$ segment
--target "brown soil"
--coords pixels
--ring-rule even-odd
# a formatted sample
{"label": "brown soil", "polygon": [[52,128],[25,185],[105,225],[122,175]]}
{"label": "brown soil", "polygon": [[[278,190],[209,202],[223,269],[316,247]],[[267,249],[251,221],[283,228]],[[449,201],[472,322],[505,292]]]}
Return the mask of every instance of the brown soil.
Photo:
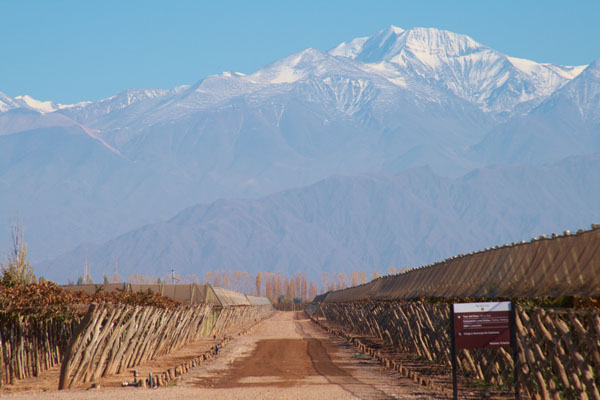
{"label": "brown soil", "polygon": [[327,381],[321,384],[338,384],[351,393],[350,387],[362,386],[362,393],[369,392],[369,397],[378,398],[393,398],[366,383],[361,382],[355,378],[347,371],[341,368],[333,362],[325,346],[331,348],[335,346],[327,339],[308,338],[310,339],[270,339],[258,341],[256,348],[249,357],[236,361],[228,372],[222,376],[211,378],[200,378],[196,381],[199,387],[231,388],[258,387],[262,386],[279,387],[291,387],[301,384],[307,384],[309,377],[325,376]]}
{"label": "brown soil", "polygon": [[[300,313],[279,312],[272,318],[260,324],[257,328],[253,345],[233,358],[225,365],[209,367],[200,373],[195,371],[182,384],[187,387],[211,389],[213,394],[218,396],[219,390],[224,394],[251,392],[265,393],[264,390],[283,394],[281,398],[310,398],[314,393],[318,398],[403,399],[423,399],[444,398],[444,396],[426,391],[410,380],[406,379],[391,371],[383,371],[379,364],[365,355],[357,354],[354,348],[343,341],[329,336]],[[230,355],[224,354],[225,359]]]}
{"label": "brown soil", "polygon": [[[268,339],[259,341],[256,348],[249,357],[234,362],[232,369],[222,376],[211,378],[201,378],[197,381],[199,386],[207,387],[226,388],[249,386],[256,386],[273,385],[283,387],[292,386],[305,377],[317,375],[313,368],[311,360],[308,355],[309,341],[301,339]],[[249,380],[250,377],[268,377],[272,379],[261,382]],[[293,357],[286,357],[286,355],[293,355]]]}

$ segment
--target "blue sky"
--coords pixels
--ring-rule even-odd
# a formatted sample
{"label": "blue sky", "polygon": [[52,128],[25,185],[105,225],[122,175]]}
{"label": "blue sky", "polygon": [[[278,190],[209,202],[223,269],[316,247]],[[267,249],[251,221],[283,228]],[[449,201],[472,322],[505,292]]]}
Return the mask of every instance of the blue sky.
{"label": "blue sky", "polygon": [[469,35],[479,42],[512,56],[566,65],[587,64],[600,56],[600,1],[433,1],[298,1],[236,1],[220,2],[182,1],[32,1],[0,0],[0,91],[12,96],[27,94],[39,99],[67,103],[105,98],[131,87],[171,88],[184,84],[192,84],[207,75],[229,70],[251,72],[270,62],[308,47],[326,50],[343,41],[371,34],[392,24],[404,28],[418,26],[435,27]]}

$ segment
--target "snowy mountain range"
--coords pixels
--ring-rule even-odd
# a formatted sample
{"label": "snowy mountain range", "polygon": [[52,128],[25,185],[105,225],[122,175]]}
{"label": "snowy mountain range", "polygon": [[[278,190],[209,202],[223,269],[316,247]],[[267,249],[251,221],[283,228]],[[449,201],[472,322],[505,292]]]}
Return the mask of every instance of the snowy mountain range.
{"label": "snowy mountain range", "polygon": [[23,219],[34,261],[53,257],[84,242],[101,242],[145,224],[166,220],[184,208],[200,203],[208,204],[220,198],[256,198],[291,188],[308,185],[336,174],[395,173],[427,165],[438,176],[455,179],[475,169],[497,164],[549,164],[570,156],[600,153],[600,60],[584,66],[563,66],[539,63],[507,56],[460,34],[429,28],[402,29],[392,26],[373,35],[344,42],[329,51],[305,49],[248,74],[229,72],[207,77],[194,84],[170,89],[130,89],[104,100],[67,105],[20,96],[13,98],[0,93],[0,187],[11,188],[0,195],[0,226],[8,226],[13,219]]}
{"label": "snowy mountain range", "polygon": [[495,113],[511,113],[531,109],[582,72],[587,66],[564,66],[538,63],[505,55],[479,43],[467,36],[433,28],[414,28],[407,30],[391,26],[369,37],[358,38],[340,44],[326,53],[313,49],[308,49],[287,57],[248,75],[234,72],[225,72],[218,76],[210,76],[191,86],[184,86],[170,90],[146,89],[132,89],[98,102],[84,102],[72,105],[56,104],[50,101],[39,101],[27,96],[19,96],[13,99],[0,93],[0,111],[23,107],[46,113],[61,110],[70,110],[66,114],[81,122],[94,122],[98,117],[113,113],[141,102],[149,103],[163,109],[175,105],[195,110],[240,96],[263,91],[284,85],[294,83],[312,77],[324,77],[334,74],[365,81],[377,77],[395,85],[423,95],[428,92],[437,93],[446,90],[475,105],[483,111]]}

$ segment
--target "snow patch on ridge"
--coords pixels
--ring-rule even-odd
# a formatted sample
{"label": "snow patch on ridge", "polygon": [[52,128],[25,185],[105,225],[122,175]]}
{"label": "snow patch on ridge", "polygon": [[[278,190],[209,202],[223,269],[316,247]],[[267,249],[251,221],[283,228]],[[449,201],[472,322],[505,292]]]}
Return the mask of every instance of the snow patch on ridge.
{"label": "snow patch on ridge", "polygon": [[572,80],[581,74],[589,65],[571,66],[565,66],[549,64],[543,64],[561,76],[566,79]]}
{"label": "snow patch on ridge", "polygon": [[0,93],[0,112],[5,112],[15,108],[18,108],[18,106],[13,99],[1,92]]}
{"label": "snow patch on ridge", "polygon": [[522,71],[530,75],[534,74],[536,72],[540,70],[541,65],[535,62],[530,60],[513,57],[507,56],[508,60],[517,68]]}
{"label": "snow patch on ridge", "polygon": [[237,77],[241,77],[246,75],[240,72],[229,71],[225,71],[221,73],[221,76],[228,78]]}
{"label": "snow patch on ridge", "polygon": [[265,67],[247,76],[248,80],[253,83],[263,85],[268,85],[289,84],[304,79],[309,76],[318,76],[333,72],[342,74],[348,70],[356,72],[361,70],[347,62],[323,52],[315,49],[309,48],[268,65]]}
{"label": "snow patch on ridge", "polygon": [[354,39],[349,42],[344,42],[336,47],[329,51],[330,54],[334,56],[346,57],[347,58],[354,59],[359,52],[362,48],[364,44],[370,37],[362,37]]}
{"label": "snow patch on ridge", "polygon": [[55,111],[62,107],[50,101],[40,101],[33,98],[27,95],[22,96],[18,96],[14,99],[18,100],[28,107],[43,113],[47,113]]}
{"label": "snow patch on ridge", "polygon": [[574,66],[565,66],[543,63],[538,63],[530,60],[507,56],[507,58],[516,68],[529,75],[535,75],[544,70],[549,70],[557,74],[561,77],[565,79],[571,80],[578,76],[588,65]]}
{"label": "snow patch on ridge", "polygon": [[303,78],[304,75],[295,70],[292,66],[288,66],[284,65],[279,68],[275,77],[270,80],[270,83],[277,84],[288,83],[292,83]]}
{"label": "snow patch on ridge", "polygon": [[331,55],[353,59],[357,59],[358,56],[363,55],[363,56],[373,50],[376,52],[380,52],[379,48],[385,47],[387,42],[393,42],[400,35],[405,32],[404,29],[392,25],[387,28],[371,36],[358,38],[354,39],[349,42],[344,42],[327,52]]}
{"label": "snow patch on ridge", "polygon": [[404,32],[404,29],[401,28],[393,25],[391,25],[389,29],[395,33],[396,34],[400,34]]}
{"label": "snow patch on ridge", "polygon": [[[4,95],[4,97],[0,96],[0,111],[7,111],[16,108],[27,108],[44,114],[53,112],[59,110],[76,107],[77,106],[84,106],[92,102],[82,102],[74,104],[69,104],[67,105],[55,103],[51,101],[40,101],[28,95],[16,96],[13,100]],[[3,107],[2,103],[7,101],[3,98],[7,98],[10,100],[11,107]]]}

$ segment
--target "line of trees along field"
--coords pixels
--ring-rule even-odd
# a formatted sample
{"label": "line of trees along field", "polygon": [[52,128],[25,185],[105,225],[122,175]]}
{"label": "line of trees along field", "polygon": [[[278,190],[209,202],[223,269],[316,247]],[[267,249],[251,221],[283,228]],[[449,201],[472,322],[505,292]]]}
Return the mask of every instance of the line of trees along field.
{"label": "line of trees along field", "polygon": [[[367,271],[358,271],[347,274],[339,272],[330,273],[322,272],[320,285],[308,279],[303,272],[298,272],[290,277],[281,273],[269,272],[260,272],[255,276],[241,270],[214,270],[206,273],[201,280],[196,274],[182,276],[174,273],[160,277],[131,274],[126,280],[119,275],[116,263],[111,276],[103,275],[103,284],[124,282],[153,284],[160,283],[208,283],[217,287],[222,287],[246,294],[267,297],[274,303],[295,301],[299,302],[311,300],[318,294],[362,284],[367,282]],[[12,250],[5,265],[0,263],[0,271],[5,279],[18,279],[31,283],[37,281],[27,257],[27,248],[24,241],[22,225],[15,224],[12,228]],[[77,280],[76,284],[94,284],[89,272],[86,261],[83,269],[83,273]],[[399,273],[396,268],[390,267],[387,272],[391,274]],[[372,280],[380,276],[377,270],[371,272]],[[76,283],[68,280],[69,286]],[[45,280],[40,276],[40,281]]]}
{"label": "line of trees along field", "polygon": [[[332,273],[322,272],[320,282],[310,281],[302,271],[290,276],[285,274],[272,272],[260,272],[256,275],[252,275],[244,271],[234,270],[214,270],[206,273],[201,279],[196,275],[188,275],[182,276],[175,273],[158,278],[154,276],[145,276],[138,274],[129,275],[126,280],[119,276],[116,270],[111,276],[104,276],[104,283],[117,283],[125,281],[129,283],[209,283],[214,286],[227,288],[235,291],[251,295],[267,297],[273,302],[310,301],[318,294],[366,283],[369,277],[374,279],[380,276],[376,270],[368,274],[365,270],[347,273]],[[84,268],[84,275],[79,278],[77,284],[94,283]],[[392,275],[399,272],[396,268],[390,267],[387,272]]]}

